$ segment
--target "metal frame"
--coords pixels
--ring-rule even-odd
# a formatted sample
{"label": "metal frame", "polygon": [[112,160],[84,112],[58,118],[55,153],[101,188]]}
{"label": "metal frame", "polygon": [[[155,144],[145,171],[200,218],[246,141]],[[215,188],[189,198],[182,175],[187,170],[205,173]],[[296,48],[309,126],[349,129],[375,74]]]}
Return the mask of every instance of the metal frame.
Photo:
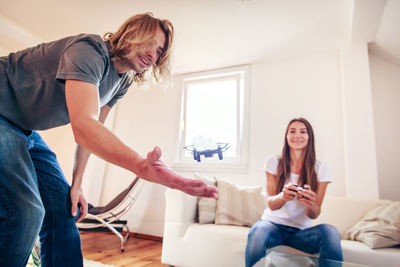
{"label": "metal frame", "polygon": [[[115,221],[119,220],[132,206],[134,204],[143,188],[144,181],[138,178],[138,180],[133,186],[125,197],[114,207],[108,211],[98,214],[90,214],[90,210],[85,219],[98,221],[98,223],[92,222],[80,222],[76,224],[79,229],[90,229],[102,227],[106,227],[116,235],[117,235],[121,242],[121,252],[124,252],[126,242],[129,237],[129,229],[127,224],[115,225]],[[124,236],[114,228],[120,226],[123,232],[125,229],[127,232],[125,236]]]}

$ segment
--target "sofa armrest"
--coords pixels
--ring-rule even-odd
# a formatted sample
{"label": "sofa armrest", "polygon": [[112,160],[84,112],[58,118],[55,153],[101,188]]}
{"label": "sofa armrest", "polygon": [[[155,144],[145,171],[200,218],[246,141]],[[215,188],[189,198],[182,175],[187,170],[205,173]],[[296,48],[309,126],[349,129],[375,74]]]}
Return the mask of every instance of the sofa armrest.
{"label": "sofa armrest", "polygon": [[185,244],[183,240],[188,227],[196,221],[197,207],[197,198],[186,194],[180,191],[168,188],[165,193],[166,199],[165,219],[162,252],[162,263],[170,265],[175,265],[180,262],[182,256],[180,252],[184,250]]}
{"label": "sofa armrest", "polygon": [[171,222],[178,223],[192,223],[196,220],[197,208],[197,197],[194,197],[177,190],[167,189],[166,192],[166,204],[165,219],[165,223]]}

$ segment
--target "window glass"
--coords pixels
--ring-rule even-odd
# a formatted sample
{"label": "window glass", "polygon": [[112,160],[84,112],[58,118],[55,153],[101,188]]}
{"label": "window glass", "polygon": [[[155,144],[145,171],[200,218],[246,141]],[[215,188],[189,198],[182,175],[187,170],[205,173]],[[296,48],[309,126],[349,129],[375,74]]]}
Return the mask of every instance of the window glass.
{"label": "window glass", "polygon": [[[175,167],[189,166],[196,169],[209,168],[209,165],[223,167],[235,165],[245,166],[246,162],[247,143],[246,139],[247,135],[246,128],[247,123],[245,119],[247,114],[246,97],[248,93],[248,78],[249,66],[244,66],[220,70],[183,75],[181,127],[180,128],[178,152],[178,161]],[[201,154],[199,162],[194,155],[194,150],[199,151],[215,151],[218,147],[223,148],[222,159],[218,153],[213,153],[212,157]]]}
{"label": "window glass", "polygon": [[[229,143],[229,149],[224,153],[224,157],[233,157],[237,156],[237,130],[238,116],[237,109],[238,105],[237,92],[237,80],[233,78],[223,80],[218,80],[203,82],[197,82],[189,83],[187,87],[186,110],[186,117],[185,146],[194,145],[200,149],[216,149],[217,143]],[[185,158],[193,156],[186,150]]]}

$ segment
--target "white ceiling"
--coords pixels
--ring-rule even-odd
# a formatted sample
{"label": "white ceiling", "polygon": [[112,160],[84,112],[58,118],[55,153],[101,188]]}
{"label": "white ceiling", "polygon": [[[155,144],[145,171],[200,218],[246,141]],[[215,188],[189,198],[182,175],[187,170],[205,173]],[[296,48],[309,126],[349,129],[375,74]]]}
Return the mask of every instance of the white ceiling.
{"label": "white ceiling", "polygon": [[0,0],[0,53],[5,54],[40,42],[53,40],[77,33],[94,33],[103,34],[108,31],[115,31],[122,22],[132,15],[150,11],[157,17],[168,19],[173,23],[176,33],[174,64],[174,72],[178,73],[204,70],[255,62],[261,59],[286,56],[292,54],[334,48],[354,42],[374,42],[374,47],[400,61],[400,0],[167,0],[70,0],[66,1],[56,0]]}

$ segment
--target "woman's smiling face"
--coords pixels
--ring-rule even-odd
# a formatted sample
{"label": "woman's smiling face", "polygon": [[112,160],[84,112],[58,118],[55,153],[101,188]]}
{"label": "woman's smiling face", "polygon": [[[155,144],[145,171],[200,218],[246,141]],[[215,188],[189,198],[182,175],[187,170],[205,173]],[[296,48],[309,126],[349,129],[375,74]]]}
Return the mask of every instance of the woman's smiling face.
{"label": "woman's smiling face", "polygon": [[291,123],[288,130],[286,138],[290,149],[299,150],[303,150],[307,147],[308,143],[309,137],[306,126],[303,122],[298,121],[294,121],[296,122]]}

